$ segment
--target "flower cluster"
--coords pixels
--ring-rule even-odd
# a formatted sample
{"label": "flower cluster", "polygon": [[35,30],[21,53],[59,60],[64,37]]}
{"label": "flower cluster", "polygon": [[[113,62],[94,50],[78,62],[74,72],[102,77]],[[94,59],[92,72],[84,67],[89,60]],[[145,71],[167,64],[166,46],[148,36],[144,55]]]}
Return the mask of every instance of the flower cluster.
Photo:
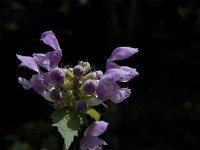
{"label": "flower cluster", "polygon": [[[35,92],[43,96],[47,100],[51,102],[56,110],[68,109],[69,110],[74,110],[78,112],[82,115],[92,115],[87,111],[95,106],[100,105],[106,100],[110,100],[115,103],[119,103],[129,97],[131,93],[131,89],[125,88],[118,85],[119,82],[127,82],[131,79],[138,75],[136,69],[126,66],[120,66],[114,61],[123,60],[129,57],[138,52],[138,48],[124,47],[119,47],[114,50],[111,55],[106,64],[106,69],[105,73],[99,70],[93,70],[89,63],[90,62],[79,61],[75,67],[70,67],[68,66],[61,68],[58,66],[60,62],[62,55],[62,51],[55,35],[52,31],[45,31],[41,36],[41,40],[52,48],[54,50],[45,54],[39,53],[33,54],[31,58],[31,56],[27,56],[17,55],[17,58],[21,61],[21,65],[35,71],[35,74],[28,80],[22,77],[19,77],[18,80],[24,89],[28,90],[32,87],[35,91]],[[80,141],[80,150],[94,149],[92,150],[102,149],[102,145],[106,145],[105,141],[97,137],[101,134],[106,130],[108,123],[97,119],[95,119],[96,121],[91,124],[84,132],[84,138]]]}

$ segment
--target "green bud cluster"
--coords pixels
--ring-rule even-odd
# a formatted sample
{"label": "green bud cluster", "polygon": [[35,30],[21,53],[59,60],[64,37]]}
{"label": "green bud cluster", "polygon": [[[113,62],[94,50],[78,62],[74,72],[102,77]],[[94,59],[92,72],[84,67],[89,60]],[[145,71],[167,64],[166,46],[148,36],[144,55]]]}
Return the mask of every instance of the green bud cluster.
{"label": "green bud cluster", "polygon": [[[88,80],[92,80],[95,82],[99,81],[95,75],[95,71],[92,71],[89,62],[86,62],[80,61],[77,66],[76,65],[73,69],[72,67],[66,67],[65,70],[65,75],[64,84],[55,88],[59,89],[62,94],[62,99],[59,101],[55,101],[54,107],[56,108],[54,109],[60,109],[66,107],[71,108],[75,108],[75,106],[78,100],[85,100],[87,104],[87,100],[92,99],[90,98],[95,98],[97,97],[95,93],[85,93],[83,89],[83,87],[84,83]],[[77,69],[78,68],[82,68],[83,70],[74,71],[74,68]],[[82,76],[81,74],[82,71]],[[78,74],[80,75],[77,75]]]}

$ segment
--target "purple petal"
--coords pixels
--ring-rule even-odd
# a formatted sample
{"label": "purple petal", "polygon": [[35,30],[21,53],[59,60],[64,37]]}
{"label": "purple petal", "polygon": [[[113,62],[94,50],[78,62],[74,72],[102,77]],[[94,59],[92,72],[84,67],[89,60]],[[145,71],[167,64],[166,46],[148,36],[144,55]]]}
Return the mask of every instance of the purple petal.
{"label": "purple petal", "polygon": [[59,44],[55,35],[52,31],[48,31],[44,32],[41,36],[41,40],[46,44],[52,47],[53,49],[57,51],[57,50],[60,51],[61,51]]}
{"label": "purple petal", "polygon": [[115,89],[115,85],[117,85],[113,82],[109,82],[108,80],[102,79],[98,82],[98,85],[96,90],[97,96],[98,94],[98,99],[102,101],[105,100],[109,99],[110,97],[111,92]]}
{"label": "purple petal", "polygon": [[48,70],[49,72],[50,66],[50,61],[46,55],[47,54],[33,54],[33,58],[34,58],[38,65]]}
{"label": "purple petal", "polygon": [[113,92],[110,99],[112,100],[110,101],[113,101],[115,103],[119,103],[123,101],[131,95],[131,90],[127,88],[120,88],[120,89],[113,91]]}
{"label": "purple petal", "polygon": [[118,68],[119,66],[117,64],[113,63],[113,61],[118,60],[123,60],[129,57],[138,52],[138,49],[137,48],[125,47],[119,47],[117,48],[112,52],[111,57],[107,60],[106,69],[107,70],[113,68]]}
{"label": "purple petal", "polygon": [[134,78],[134,77],[139,75],[139,73],[135,70],[137,69],[129,67],[127,66],[121,66],[120,68],[130,73],[132,77],[130,78]]}
{"label": "purple petal", "polygon": [[107,70],[116,68],[120,68],[120,66],[113,62],[109,60],[107,60],[106,69]]}
{"label": "purple petal", "polygon": [[94,122],[86,129],[84,133],[84,137],[91,136],[98,136],[105,132],[107,128],[108,124],[107,122],[101,121],[96,121]]}
{"label": "purple petal", "polygon": [[21,62],[21,66],[24,66],[35,71],[39,73],[39,68],[36,62],[33,57],[28,56],[16,55],[17,57]]}
{"label": "purple petal", "polygon": [[58,65],[61,59],[62,55],[62,51],[54,51],[46,53],[47,58],[50,60],[50,66],[52,69],[58,67]]}
{"label": "purple petal", "polygon": [[63,69],[59,68],[56,68],[51,71],[49,72],[46,72],[42,74],[43,76],[44,81],[42,81],[46,84],[54,84],[63,85],[64,83],[64,79],[65,73]]}
{"label": "purple petal", "polygon": [[[124,100],[128,97],[129,97],[131,93],[130,89],[124,88],[120,88],[115,82],[117,81],[126,82],[130,80],[133,76],[131,73],[122,69],[108,69],[105,74],[101,80],[99,80],[98,85],[96,92],[100,100],[104,100],[111,99],[114,103],[118,103],[123,101]],[[131,68],[128,68],[132,71],[134,71],[130,69]]]}
{"label": "purple petal", "polygon": [[20,77],[18,77],[18,81],[22,86],[25,90],[28,90],[32,87],[29,81],[24,78]]}
{"label": "purple petal", "polygon": [[[103,77],[103,79],[108,80],[116,81],[127,82],[134,76],[131,74],[133,72],[129,72],[123,69],[110,69],[106,71]],[[133,71],[132,69],[131,71]]]}
{"label": "purple petal", "polygon": [[43,82],[44,78],[43,80],[43,75],[37,74],[39,75],[33,75],[30,81],[31,84],[34,89],[38,94],[42,94],[44,91],[44,86]]}
{"label": "purple petal", "polygon": [[125,59],[129,57],[138,52],[138,49],[137,48],[125,47],[119,47],[115,49],[112,53],[110,59],[110,61],[121,60]]}
{"label": "purple petal", "polygon": [[98,146],[100,148],[99,146],[106,145],[108,144],[103,140],[95,136],[89,136],[84,138],[83,138],[80,143],[80,150],[86,150],[90,149],[93,150],[97,150]]}
{"label": "purple petal", "polygon": [[103,100],[101,101],[109,99],[115,103],[119,103],[121,102],[130,96],[131,92],[131,90],[126,88],[121,88],[114,82],[110,82],[106,80],[100,80],[99,84],[97,88],[96,92],[98,96],[98,99]]}

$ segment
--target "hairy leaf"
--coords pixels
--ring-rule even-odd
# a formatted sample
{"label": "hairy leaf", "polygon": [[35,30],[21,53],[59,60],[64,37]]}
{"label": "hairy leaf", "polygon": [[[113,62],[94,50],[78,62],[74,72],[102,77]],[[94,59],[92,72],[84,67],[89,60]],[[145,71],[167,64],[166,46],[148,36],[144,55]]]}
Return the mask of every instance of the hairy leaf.
{"label": "hairy leaf", "polygon": [[61,109],[63,110],[58,110],[54,112],[53,113],[51,116],[53,118],[53,122],[54,122],[52,126],[57,126],[58,130],[64,139],[65,147],[66,150],[68,150],[70,146],[74,139],[74,136],[78,136],[78,132],[80,125],[80,118],[75,111],[68,110],[66,109]]}

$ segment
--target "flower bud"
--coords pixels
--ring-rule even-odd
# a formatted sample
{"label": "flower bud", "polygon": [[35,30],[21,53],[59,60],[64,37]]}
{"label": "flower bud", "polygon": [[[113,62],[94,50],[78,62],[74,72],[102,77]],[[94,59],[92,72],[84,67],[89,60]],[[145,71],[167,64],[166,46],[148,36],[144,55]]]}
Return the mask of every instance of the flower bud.
{"label": "flower bud", "polygon": [[85,81],[83,85],[83,92],[87,94],[91,94],[95,93],[97,85],[97,84],[94,80],[88,79],[90,80]]}
{"label": "flower bud", "polygon": [[65,71],[63,69],[59,68],[55,68],[51,73],[51,77],[54,82],[59,85],[63,85],[64,83]]}
{"label": "flower bud", "polygon": [[60,101],[63,97],[61,92],[57,89],[53,89],[50,93],[51,100],[52,99],[56,101]]}
{"label": "flower bud", "polygon": [[73,70],[73,74],[77,77],[82,77],[83,75],[83,67],[80,65],[78,65],[74,67]]}
{"label": "flower bud", "polygon": [[95,70],[94,75],[95,79],[100,80],[103,76],[103,72],[100,70],[96,71]]}
{"label": "flower bud", "polygon": [[77,108],[75,109],[81,112],[86,112],[88,106],[86,102],[87,101],[82,100],[78,100],[75,107]]}
{"label": "flower bud", "polygon": [[80,62],[79,64],[83,67],[84,74],[86,74],[91,68],[89,62],[85,62],[81,61]]}

